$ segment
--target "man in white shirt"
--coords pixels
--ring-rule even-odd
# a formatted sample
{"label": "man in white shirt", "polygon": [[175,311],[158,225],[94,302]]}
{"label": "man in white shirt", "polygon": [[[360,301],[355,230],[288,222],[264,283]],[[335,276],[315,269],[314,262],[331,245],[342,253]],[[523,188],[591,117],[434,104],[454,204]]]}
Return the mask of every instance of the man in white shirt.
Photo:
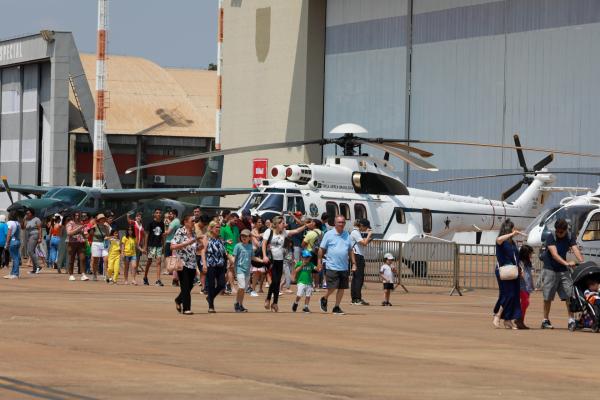
{"label": "man in white shirt", "polygon": [[366,219],[360,219],[355,222],[355,226],[350,235],[352,240],[353,250],[356,260],[356,264],[352,271],[351,295],[352,299],[351,305],[362,305],[367,306],[370,304],[362,298],[362,288],[364,283],[365,255],[366,248],[372,239],[372,232],[370,222]]}

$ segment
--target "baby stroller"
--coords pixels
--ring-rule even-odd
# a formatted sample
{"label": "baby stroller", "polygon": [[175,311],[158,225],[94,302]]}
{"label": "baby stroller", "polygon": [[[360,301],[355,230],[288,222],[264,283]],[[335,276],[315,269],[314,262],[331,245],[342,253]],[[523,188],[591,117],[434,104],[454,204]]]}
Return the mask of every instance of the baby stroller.
{"label": "baby stroller", "polygon": [[600,331],[600,305],[594,305],[589,303],[584,297],[584,293],[587,288],[587,283],[589,279],[594,279],[600,281],[600,267],[594,262],[586,262],[577,266],[572,272],[573,286],[573,291],[570,303],[570,310],[575,314],[577,322],[576,329],[580,329],[589,328],[596,333]]}

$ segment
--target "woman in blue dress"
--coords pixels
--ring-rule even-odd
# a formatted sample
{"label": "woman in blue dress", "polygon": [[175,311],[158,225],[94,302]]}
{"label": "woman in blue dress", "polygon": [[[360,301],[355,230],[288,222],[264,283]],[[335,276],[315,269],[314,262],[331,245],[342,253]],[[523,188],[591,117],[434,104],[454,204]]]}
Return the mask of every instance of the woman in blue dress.
{"label": "woman in blue dress", "polygon": [[509,329],[519,329],[513,321],[520,320],[521,316],[520,297],[520,285],[518,276],[512,280],[500,280],[499,273],[499,267],[506,265],[518,265],[518,248],[512,237],[523,233],[516,230],[513,222],[508,219],[503,222],[496,240],[496,254],[497,262],[495,272],[499,288],[499,297],[494,308],[494,313],[493,324],[496,328],[500,328],[500,320],[504,319],[504,326]]}

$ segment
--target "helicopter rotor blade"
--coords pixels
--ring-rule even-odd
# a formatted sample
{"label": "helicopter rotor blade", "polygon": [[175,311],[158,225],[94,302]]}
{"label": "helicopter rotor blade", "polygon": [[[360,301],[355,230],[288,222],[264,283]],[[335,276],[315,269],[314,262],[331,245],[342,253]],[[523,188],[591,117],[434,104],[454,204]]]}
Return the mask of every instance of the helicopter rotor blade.
{"label": "helicopter rotor blade", "polygon": [[533,169],[534,171],[538,171],[545,167],[546,166],[554,160],[554,156],[555,155],[551,154],[544,158],[534,165]]}
{"label": "helicopter rotor blade", "polygon": [[374,142],[397,148],[397,149],[415,153],[422,157],[427,158],[433,156],[433,153],[416,147],[411,146],[406,144],[400,143],[393,139],[388,140],[387,138],[382,140],[374,140]]}
{"label": "helicopter rotor blade", "polygon": [[526,173],[521,172],[519,173],[514,173],[498,174],[486,175],[474,176],[454,178],[435,180],[424,181],[416,182],[416,184],[422,184],[439,183],[459,181],[483,179],[502,177],[511,176],[522,176]]}
{"label": "helicopter rotor blade", "polygon": [[531,171],[527,173],[526,172],[512,173],[495,174],[475,176],[452,178],[436,180],[423,181],[415,182],[415,184],[421,184],[440,183],[469,180],[484,179],[512,176],[517,176],[536,175],[541,173],[546,174],[578,175],[595,176],[600,176],[600,172],[572,171],[568,171],[555,170],[551,171]]}
{"label": "helicopter rotor blade", "polygon": [[[528,170],[524,156],[521,145],[519,135],[515,134],[513,137],[519,162],[520,165],[524,170],[526,173]],[[534,167],[534,171],[536,170]]]}
{"label": "helicopter rotor blade", "polygon": [[7,194],[11,203],[11,205],[15,203],[14,202],[8,181],[7,177],[6,176],[2,176],[1,179]]}
{"label": "helicopter rotor blade", "polygon": [[132,167],[126,170],[124,174],[129,174],[138,170],[190,161],[214,157],[248,152],[284,148],[288,148],[314,144],[326,144],[331,142],[327,139],[314,139],[316,140],[298,141],[273,143],[240,147],[217,151],[205,152],[174,158],[136,167]]}
{"label": "helicopter rotor blade", "polygon": [[418,168],[430,171],[438,171],[438,168],[432,164],[413,156],[406,152],[398,149],[381,144],[373,142],[367,142],[362,140],[358,140],[357,143],[368,145],[370,146],[388,153]]}
{"label": "helicopter rotor blade", "polygon": [[510,197],[513,194],[518,191],[525,182],[522,180],[504,192],[502,193],[501,200],[504,201]]}
{"label": "helicopter rotor blade", "polygon": [[[515,146],[494,144],[459,141],[426,140],[412,139],[398,139],[397,142],[408,143],[444,145],[469,146],[494,148],[511,149],[515,149],[519,148]],[[521,146],[520,149],[528,151],[550,153],[565,155],[586,157],[595,158],[600,158],[600,154],[584,153],[545,148],[531,147]]]}

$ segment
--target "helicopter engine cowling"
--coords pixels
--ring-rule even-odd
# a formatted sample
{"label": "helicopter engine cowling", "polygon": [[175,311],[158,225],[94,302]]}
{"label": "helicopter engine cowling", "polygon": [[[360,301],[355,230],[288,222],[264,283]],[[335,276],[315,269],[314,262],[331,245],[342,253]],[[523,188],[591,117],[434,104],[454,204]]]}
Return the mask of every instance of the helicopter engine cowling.
{"label": "helicopter engine cowling", "polygon": [[305,164],[300,164],[296,165],[291,165],[286,168],[286,179],[290,181],[295,182],[299,184],[307,184],[312,178],[312,172],[311,167]]}
{"label": "helicopter engine cowling", "polygon": [[271,174],[272,179],[281,180],[285,180],[286,178],[286,170],[288,166],[286,165],[276,165],[272,167],[270,172]]}

